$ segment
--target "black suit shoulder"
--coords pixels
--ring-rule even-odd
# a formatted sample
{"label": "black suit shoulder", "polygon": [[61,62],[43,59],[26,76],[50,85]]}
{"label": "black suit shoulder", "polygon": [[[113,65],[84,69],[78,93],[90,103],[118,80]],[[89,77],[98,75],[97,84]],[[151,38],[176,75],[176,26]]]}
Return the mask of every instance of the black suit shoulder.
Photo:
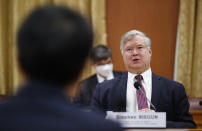
{"label": "black suit shoulder", "polygon": [[[9,101],[5,103],[0,104],[0,116],[1,114],[0,120],[1,124],[0,126],[0,130],[5,131],[15,130],[16,131],[26,130],[33,131],[37,130],[40,131],[44,130],[55,131],[59,130],[62,131],[70,130],[71,131],[81,131],[79,130],[88,131],[104,131],[102,130],[107,131],[116,130],[121,131],[121,129],[119,125],[103,119],[98,115],[91,113],[87,113],[79,111],[78,109],[67,103],[63,105],[46,101],[48,103],[42,102],[36,101],[28,103],[28,101],[23,99],[15,99],[14,97],[14,100]],[[36,108],[41,104],[44,104],[40,108]],[[45,109],[49,109],[46,112]],[[47,104],[49,103],[53,103],[51,104]]]}
{"label": "black suit shoulder", "polygon": [[117,71],[113,71],[114,77],[116,77],[121,75],[125,72]]}
{"label": "black suit shoulder", "polygon": [[98,84],[96,88],[102,88],[104,90],[108,90],[114,88],[115,88],[116,85],[120,83],[119,82],[125,78],[127,74],[128,73],[121,72],[117,72],[117,75],[114,79],[103,82]]}
{"label": "black suit shoulder", "polygon": [[99,82],[97,81],[97,77],[95,73],[94,75],[92,75],[85,79],[80,82],[80,86],[81,85],[84,87],[86,87],[86,85],[89,85],[93,83],[91,82],[95,83]]}
{"label": "black suit shoulder", "polygon": [[162,80],[171,86],[183,86],[183,84],[174,80],[172,80],[168,78],[161,76],[157,75],[153,73],[154,76],[156,77],[160,80]]}
{"label": "black suit shoulder", "polygon": [[185,89],[183,84],[179,82],[172,80],[168,78],[166,78],[162,76],[158,76],[158,77],[161,82],[159,82],[160,84],[163,83],[161,86],[161,89],[162,87],[165,92],[165,90],[167,91],[167,95],[169,95],[169,93],[175,94],[174,95],[174,97],[171,97],[176,100],[178,98],[175,98],[181,96],[179,95],[184,95],[181,97],[187,98]]}
{"label": "black suit shoulder", "polygon": [[[80,82],[82,83],[80,83],[83,87],[84,88],[88,88],[92,86],[87,86],[85,85],[90,85],[94,84],[95,85],[95,82],[97,86],[98,82],[96,74],[93,75],[87,78]],[[117,78],[117,77],[120,78],[123,73],[124,75],[124,72],[117,71],[113,71],[114,77],[114,79],[111,79],[113,80]],[[109,80],[105,82],[111,81],[111,80]],[[93,87],[95,88],[95,86]]]}
{"label": "black suit shoulder", "polygon": [[[98,75],[94,74],[90,76],[80,82],[81,84],[84,83],[91,83],[93,81],[99,82],[97,80],[97,76]],[[116,78],[118,76],[122,75],[124,72],[117,71],[113,71],[114,77]]]}
{"label": "black suit shoulder", "polygon": [[117,124],[107,121],[103,119],[99,116],[95,114],[80,111],[72,104],[68,101],[64,95],[62,90],[57,87],[52,88],[45,86],[41,86],[39,84],[35,85],[30,85],[20,89],[22,90],[18,92],[16,96],[1,104],[0,105],[0,130],[4,131],[8,131],[12,130],[19,131],[25,130],[32,131],[45,131],[43,130],[52,131],[82,131],[80,130],[87,131],[92,131],[97,130],[101,131],[106,130],[106,131],[117,130],[121,130]]}

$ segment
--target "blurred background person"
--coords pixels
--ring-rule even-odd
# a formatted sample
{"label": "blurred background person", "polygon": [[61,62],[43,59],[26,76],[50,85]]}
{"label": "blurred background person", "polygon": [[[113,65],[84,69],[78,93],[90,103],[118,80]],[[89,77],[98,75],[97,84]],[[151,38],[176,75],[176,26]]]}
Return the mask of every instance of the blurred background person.
{"label": "blurred background person", "polygon": [[18,93],[12,98],[0,104],[0,131],[12,131],[10,130],[20,131],[26,130],[27,131],[83,131],[110,131],[114,130],[118,131],[121,130],[118,125],[100,118],[94,114],[81,112],[74,107],[65,96],[65,90],[71,91],[72,85],[78,78],[81,72],[92,47],[93,36],[92,29],[84,18],[77,13],[64,7],[54,6],[44,6],[36,9],[27,17],[21,26],[17,35],[17,57],[19,66],[26,77],[26,82],[21,87]]}
{"label": "blurred background person", "polygon": [[90,104],[92,95],[95,88],[98,83],[101,83],[105,81],[110,80],[119,75],[123,73],[122,72],[114,71],[113,70],[112,53],[109,47],[104,45],[98,45],[94,47],[91,52],[91,59],[93,68],[95,69],[96,73],[81,81],[79,87],[76,98],[75,98],[74,102],[80,106],[80,107],[89,109]]}

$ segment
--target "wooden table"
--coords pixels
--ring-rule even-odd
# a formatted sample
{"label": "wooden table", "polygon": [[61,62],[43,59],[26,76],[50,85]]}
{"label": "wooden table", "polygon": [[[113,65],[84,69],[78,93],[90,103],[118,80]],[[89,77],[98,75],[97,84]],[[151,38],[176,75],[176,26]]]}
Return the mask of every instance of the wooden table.
{"label": "wooden table", "polygon": [[202,110],[190,110],[190,113],[192,114],[195,124],[196,122],[197,128],[202,130]]}

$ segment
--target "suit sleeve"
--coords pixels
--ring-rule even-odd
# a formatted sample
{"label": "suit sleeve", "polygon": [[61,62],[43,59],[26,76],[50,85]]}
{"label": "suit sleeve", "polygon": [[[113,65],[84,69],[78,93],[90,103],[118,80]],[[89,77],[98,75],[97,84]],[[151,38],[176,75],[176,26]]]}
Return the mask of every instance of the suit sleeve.
{"label": "suit sleeve", "polygon": [[175,111],[176,121],[167,121],[167,128],[196,128],[196,126],[194,122],[193,121],[192,115],[190,115],[189,110],[189,105],[190,107],[185,91],[184,86],[182,84],[178,84],[180,85],[175,89],[174,96],[174,107]]}

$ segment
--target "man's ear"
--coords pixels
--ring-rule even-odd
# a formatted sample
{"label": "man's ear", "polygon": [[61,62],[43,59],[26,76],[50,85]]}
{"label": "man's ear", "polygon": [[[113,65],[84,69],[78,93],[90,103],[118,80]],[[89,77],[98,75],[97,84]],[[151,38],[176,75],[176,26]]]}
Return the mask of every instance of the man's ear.
{"label": "man's ear", "polygon": [[151,57],[152,55],[152,51],[150,47],[149,52]]}

